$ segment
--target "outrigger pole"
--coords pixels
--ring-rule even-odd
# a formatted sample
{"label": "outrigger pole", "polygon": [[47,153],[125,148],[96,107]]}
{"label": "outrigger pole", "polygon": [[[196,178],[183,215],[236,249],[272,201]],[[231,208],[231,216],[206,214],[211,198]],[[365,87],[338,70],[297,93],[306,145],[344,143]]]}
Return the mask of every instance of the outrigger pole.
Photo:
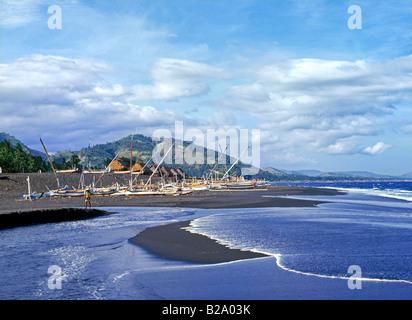
{"label": "outrigger pole", "polygon": [[152,174],[149,178],[145,185],[146,186],[151,180],[151,179],[156,172],[157,170],[160,166],[172,148],[174,144],[175,143],[173,143],[164,156],[155,169]]}
{"label": "outrigger pole", "polygon": [[27,177],[28,189],[28,196],[30,201],[32,200],[31,197],[31,191],[30,180],[30,176]]}
{"label": "outrigger pole", "polygon": [[246,151],[248,150],[249,146],[247,146],[240,156],[227,171],[222,178],[223,181],[224,179],[231,169],[235,166]]}
{"label": "outrigger pole", "polygon": [[132,186],[132,158],[133,142],[133,133],[131,136],[131,141],[130,156],[130,189]]}
{"label": "outrigger pole", "polygon": [[[209,180],[213,173],[217,165],[224,154],[223,152],[222,152],[215,164],[210,173],[207,179],[208,180]],[[227,145],[224,152],[226,152],[227,149],[229,145]],[[220,145],[219,146],[220,148]]]}
{"label": "outrigger pole", "polygon": [[110,166],[119,155],[120,155],[121,151],[119,151],[115,156],[113,159],[105,169],[103,173],[101,174],[99,178],[96,182],[95,184],[96,186],[99,181],[107,171]]}
{"label": "outrigger pole", "polygon": [[57,174],[55,170],[51,160],[47,151],[43,142],[41,138],[40,137],[40,141],[47,156],[49,163],[50,163],[54,174],[57,182],[57,189],[60,189],[59,178],[58,180]]}
{"label": "outrigger pole", "polygon": [[84,170],[85,172],[86,163],[88,155],[88,151],[89,151],[91,143],[91,136],[89,139],[89,145],[87,150],[86,151],[85,159],[83,164],[82,171],[79,183],[79,188],[81,183],[81,188],[84,189],[85,187]]}
{"label": "outrigger pole", "polygon": [[154,155],[152,155],[152,156],[146,163],[142,168],[140,171],[133,180],[133,184],[139,176],[141,174],[145,171],[144,170],[150,161],[153,159]]}

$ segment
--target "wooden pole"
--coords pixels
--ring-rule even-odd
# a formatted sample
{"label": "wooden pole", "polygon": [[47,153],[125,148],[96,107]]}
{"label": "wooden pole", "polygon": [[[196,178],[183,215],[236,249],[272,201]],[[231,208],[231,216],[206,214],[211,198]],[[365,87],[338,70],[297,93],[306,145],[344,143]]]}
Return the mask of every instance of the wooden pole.
{"label": "wooden pole", "polygon": [[57,174],[55,170],[51,160],[47,151],[43,142],[41,138],[40,137],[40,141],[42,145],[48,159],[49,163],[50,163],[54,174],[57,182],[57,188],[59,189],[60,187],[59,180],[57,176]]}

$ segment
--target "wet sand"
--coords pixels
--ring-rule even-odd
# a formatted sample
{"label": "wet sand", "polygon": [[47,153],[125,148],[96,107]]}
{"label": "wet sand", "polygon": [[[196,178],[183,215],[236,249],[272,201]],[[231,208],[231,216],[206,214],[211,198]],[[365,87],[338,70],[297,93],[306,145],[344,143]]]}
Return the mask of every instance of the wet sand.
{"label": "wet sand", "polygon": [[34,210],[30,211],[16,212],[0,215],[0,230],[4,229],[8,229],[16,227],[26,226],[38,224],[53,223],[68,221],[74,221],[90,219],[95,217],[107,215],[112,213],[103,210],[95,209],[87,210],[80,208],[63,208],[59,209]]}
{"label": "wet sand", "polygon": [[189,227],[191,221],[184,221],[171,224],[149,228],[129,240],[132,243],[141,246],[151,253],[166,259],[179,260],[190,262],[207,264],[218,263],[240,260],[266,257],[266,255],[249,251],[235,249],[231,249],[218,243],[214,240],[202,235],[189,232],[185,228]]}
{"label": "wet sand", "polygon": [[[264,186],[249,190],[216,190],[196,191],[188,195],[176,196],[93,196],[91,200],[93,210],[85,210],[83,197],[56,197],[27,200],[19,200],[19,193],[25,193],[27,174],[2,174],[0,178],[0,200],[2,205],[0,211],[0,229],[39,223],[48,223],[80,219],[86,219],[111,213],[104,211],[106,207],[184,207],[210,209],[229,208],[293,207],[312,207],[322,202],[317,201],[286,198],[285,195],[324,195],[333,196],[341,193],[335,190],[328,189],[274,186]],[[149,228],[129,241],[140,246],[155,254],[168,259],[181,260],[199,263],[217,263],[262,257],[266,255],[246,251],[231,249],[219,244],[215,240],[196,234],[191,233],[183,229],[188,226],[190,222],[181,222],[169,225]],[[30,174],[31,181],[37,181],[32,183],[32,189],[40,192],[45,191],[43,186],[52,186],[56,181],[52,174]],[[80,174],[70,174],[65,176],[65,180],[73,184],[80,179]],[[106,183],[122,178],[115,175],[105,175]]]}
{"label": "wet sand", "polygon": [[[410,296],[410,284],[368,281],[363,284],[362,290],[348,290],[347,279],[336,279],[322,278],[295,273],[274,266],[276,260],[263,254],[242,250],[228,248],[207,237],[184,230],[191,221],[185,221],[166,225],[148,228],[128,241],[133,244],[137,245],[158,256],[167,259],[187,261],[193,263],[208,264],[208,268],[198,268],[186,269],[183,273],[178,269],[148,271],[138,276],[140,281],[144,281],[145,285],[156,289],[161,296],[173,299],[252,299],[406,299]],[[80,198],[48,198],[30,201],[20,201],[18,192],[25,192],[27,175],[20,174],[0,176],[0,225],[5,221],[11,218],[22,223],[29,218],[28,223],[37,223],[56,222],[62,219],[72,220],[89,218],[106,213],[104,208],[131,206],[165,207],[222,208],[287,207],[315,206],[322,202],[307,200],[297,200],[284,195],[327,195],[333,202],[333,196],[342,193],[329,189],[266,186],[249,191],[202,191],[179,197],[158,196],[144,197],[121,197],[105,196],[92,198],[92,205],[99,210],[83,210],[84,200]],[[39,183],[34,190],[41,192],[45,182],[52,187],[54,178],[51,174],[33,175]],[[187,283],[189,290],[180,290],[176,296],[176,287],[182,286],[182,282]],[[221,262],[243,260],[229,265]],[[72,176],[74,182],[79,176]],[[4,222],[2,227],[8,227]],[[197,287],[205,288],[199,291]]]}

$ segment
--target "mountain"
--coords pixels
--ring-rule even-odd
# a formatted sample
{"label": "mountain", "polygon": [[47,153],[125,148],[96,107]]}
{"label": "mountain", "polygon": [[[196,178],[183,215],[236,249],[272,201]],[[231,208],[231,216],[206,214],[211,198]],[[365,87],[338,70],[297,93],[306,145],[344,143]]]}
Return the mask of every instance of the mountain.
{"label": "mountain", "polygon": [[23,150],[28,151],[34,156],[40,156],[45,159],[47,158],[46,154],[43,152],[36,150],[28,148],[24,143],[15,138],[15,137],[4,132],[0,132],[0,142],[2,142],[6,140],[10,142],[10,143],[14,148],[18,143],[22,146]]}
{"label": "mountain", "polygon": [[406,173],[402,175],[398,176],[398,178],[405,179],[412,179],[412,172],[408,172],[410,173]]}
{"label": "mountain", "polygon": [[[51,157],[55,162],[62,162],[63,158],[68,161],[73,155],[77,155],[82,163],[84,162],[87,154],[87,161],[86,166],[90,168],[103,168],[118,154],[123,163],[128,167],[130,163],[130,152],[132,135],[120,139],[102,144],[98,144],[87,148],[83,148],[78,151],[70,151],[66,150],[58,152]],[[153,151],[157,144],[161,142],[153,141],[151,137],[147,137],[140,134],[134,134],[133,140],[132,160],[133,164],[138,160],[142,163],[146,163],[152,156]],[[213,168],[214,164],[175,164],[175,145],[171,151],[172,161],[173,164],[165,164],[171,167],[181,167],[187,176],[196,176],[198,177],[207,176]],[[219,172],[221,177],[229,168],[236,159],[226,156],[226,164],[218,164],[215,170]],[[234,166],[230,172],[231,175],[241,176],[241,167],[246,167],[240,162]],[[193,142],[183,141],[183,152]],[[204,161],[206,162],[208,153],[208,149],[204,148]],[[215,150],[215,159],[219,159],[220,153]],[[220,162],[222,163],[225,158],[222,158]],[[159,158],[163,156],[162,154]]]}
{"label": "mountain", "polygon": [[[112,160],[119,152],[119,158],[130,158],[131,135],[120,139],[105,143],[83,148],[77,151],[62,150],[56,153],[52,156],[53,161],[61,162],[63,158],[67,161],[73,155],[78,155],[83,164],[87,153],[87,166],[93,167],[104,168],[105,166],[106,159]],[[156,145],[156,142],[153,142],[152,139],[142,135],[133,135],[133,153],[132,151],[133,158],[138,158],[143,161],[150,159],[152,151]]]}
{"label": "mountain", "polygon": [[273,167],[268,166],[264,168],[263,167],[263,171],[265,171],[271,174],[278,176],[288,176],[289,174],[289,173],[283,170],[273,168]]}
{"label": "mountain", "polygon": [[[397,176],[384,175],[366,171],[348,171],[324,172],[317,170],[299,170],[291,171],[274,168],[269,166],[262,169],[257,169],[258,173],[252,178],[265,179],[271,181],[295,181],[304,180],[308,181],[323,180],[328,181],[333,180],[380,179],[412,179],[412,172]],[[52,160],[61,163],[70,160],[72,156],[78,156],[81,164],[83,164],[87,155],[87,167],[92,169],[103,168],[118,154],[121,159],[127,167],[130,162],[130,150],[132,135],[120,139],[105,143],[83,148],[77,151],[73,151],[65,150],[58,152],[52,156]],[[141,134],[133,135],[133,149],[132,156],[134,164],[138,160],[145,163],[152,157],[152,153],[154,149],[159,142],[153,141],[151,137],[147,137]],[[200,177],[209,175],[211,169],[213,168],[214,164],[196,164],[190,165],[186,163],[182,164],[166,164],[172,167],[180,167],[186,172],[187,176],[195,176]],[[8,140],[14,147],[17,143],[21,143],[23,149],[30,151],[32,155],[39,155],[46,160],[45,153],[35,150],[29,148],[23,143],[14,137],[4,132],[0,132],[0,141]],[[226,160],[225,164],[218,164],[215,170],[219,172],[221,178],[235,160],[235,159],[225,155],[226,159],[222,158],[221,163]],[[230,172],[231,175],[240,176],[242,172],[242,168],[249,167],[240,162],[234,166]],[[183,141],[183,152],[193,142]],[[206,163],[208,150],[204,147],[204,159]],[[172,149],[172,162],[174,163],[175,148]],[[215,160],[221,155],[219,152],[215,151]]]}
{"label": "mountain", "polygon": [[320,175],[322,177],[329,176],[340,177],[353,177],[372,178],[393,178],[393,176],[378,174],[372,172],[364,171],[345,171],[341,172],[330,172],[324,173]]}
{"label": "mountain", "polygon": [[296,174],[305,175],[311,177],[317,177],[322,175],[323,173],[322,171],[316,170],[301,170],[297,171],[291,171]]}
{"label": "mountain", "polygon": [[273,168],[274,167],[265,167],[263,170],[276,176],[280,179],[291,180],[295,180],[299,178],[303,180],[336,180],[343,179],[347,180],[364,179],[412,179],[412,172],[407,173],[399,176],[395,176],[379,174],[367,171],[348,171],[328,172],[324,172],[317,170],[307,170],[291,171]]}

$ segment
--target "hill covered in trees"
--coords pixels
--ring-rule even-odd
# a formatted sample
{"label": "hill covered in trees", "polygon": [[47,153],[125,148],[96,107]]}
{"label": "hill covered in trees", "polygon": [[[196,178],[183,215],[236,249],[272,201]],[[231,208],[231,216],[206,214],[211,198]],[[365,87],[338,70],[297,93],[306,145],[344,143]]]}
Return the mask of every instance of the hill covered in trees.
{"label": "hill covered in trees", "polygon": [[24,149],[20,143],[16,143],[14,147],[9,140],[5,140],[0,143],[0,167],[3,172],[9,173],[28,172],[48,171],[52,169],[51,168],[50,164],[46,163],[42,157],[38,155],[32,155],[30,151]]}
{"label": "hill covered in trees", "polygon": [[[132,164],[138,161],[143,164],[150,160],[156,147],[161,141],[155,141],[151,138],[140,134],[135,134],[133,137],[133,146],[131,143],[132,139],[132,135],[113,141],[84,148],[78,151],[64,151],[56,153],[53,157],[54,161],[61,163],[63,161],[70,158],[74,155],[77,155],[82,163],[86,160],[86,167],[93,169],[101,169],[108,165],[113,158],[117,155],[121,162],[128,168],[130,164],[130,152],[132,146]],[[198,177],[207,176],[215,165],[206,163],[208,149],[199,147],[198,152],[203,152],[204,163],[198,164],[176,163],[175,155],[177,146],[175,144],[170,152],[172,162],[165,164],[170,167],[179,167],[185,172],[187,176],[194,177]],[[221,176],[229,169],[236,159],[223,155],[219,163],[215,169]],[[242,164],[241,162],[233,167],[229,174],[233,175],[240,176]],[[184,141],[179,145],[183,146],[182,152],[185,152],[187,147],[193,143]],[[218,159],[221,154],[215,150],[214,159]],[[156,156],[157,160],[162,158],[164,154],[162,152]],[[175,142],[173,138],[172,142]]]}
{"label": "hill covered in trees", "polygon": [[[161,141],[155,141],[151,138],[140,134],[135,134],[113,141],[83,148],[77,151],[63,150],[51,156],[53,165],[56,170],[75,169],[81,170],[83,166],[92,170],[105,168],[113,159],[117,155],[122,164],[128,169],[130,165],[131,142],[133,137],[132,160],[132,165],[138,162],[142,165],[151,159],[156,148]],[[30,149],[17,139],[5,133],[0,133],[0,166],[3,172],[9,173],[18,172],[52,172],[52,168],[43,152]],[[323,172],[315,170],[289,171],[268,167],[258,170],[258,173],[248,178],[263,179],[270,181],[327,181],[350,180],[372,180],[411,179],[411,173],[395,177],[379,175],[368,172]],[[228,155],[223,155],[219,152],[209,150],[205,148],[198,148],[197,152],[203,152],[203,163],[189,164],[185,161],[181,163],[175,159],[176,151],[187,152],[189,146],[193,146],[192,142],[184,141],[180,142],[171,149],[171,163],[164,163],[170,167],[179,167],[185,172],[187,177],[207,177],[215,165],[206,162],[207,156],[214,153],[214,160],[221,159],[215,170],[221,177],[236,160]],[[231,176],[240,176],[243,168],[249,167],[240,161],[230,171]],[[164,153],[160,152],[156,158],[157,162],[163,157]],[[149,161],[149,166],[156,161]],[[176,148],[183,148],[177,151]]]}

